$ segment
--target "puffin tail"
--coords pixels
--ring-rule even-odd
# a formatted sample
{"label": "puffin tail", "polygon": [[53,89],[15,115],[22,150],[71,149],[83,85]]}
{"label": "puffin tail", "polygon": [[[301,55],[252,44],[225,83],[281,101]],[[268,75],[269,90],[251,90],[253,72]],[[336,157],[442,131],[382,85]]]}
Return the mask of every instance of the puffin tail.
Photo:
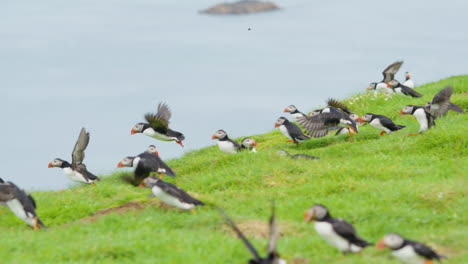
{"label": "puffin tail", "polygon": [[403,90],[407,93],[406,94],[416,98],[422,97],[423,95],[417,92],[413,89],[409,87],[404,87],[405,89]]}
{"label": "puffin tail", "polygon": [[355,241],[353,241],[353,243],[363,248],[368,247],[366,246],[371,246],[374,244],[369,242],[368,242],[365,240],[359,237],[356,237]]}
{"label": "puffin tail", "polygon": [[401,125],[396,125],[396,127],[397,129],[395,130],[399,130],[405,128],[405,126]]}

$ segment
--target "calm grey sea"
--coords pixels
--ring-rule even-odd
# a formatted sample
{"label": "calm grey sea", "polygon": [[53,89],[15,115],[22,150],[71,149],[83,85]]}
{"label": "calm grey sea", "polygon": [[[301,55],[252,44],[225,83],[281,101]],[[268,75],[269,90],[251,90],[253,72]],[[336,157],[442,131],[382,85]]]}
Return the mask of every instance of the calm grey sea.
{"label": "calm grey sea", "polygon": [[[34,1],[17,0],[0,2],[0,80],[2,121],[0,143],[1,177],[15,182],[28,189],[41,190],[66,188],[72,184],[59,169],[47,169],[47,163],[58,156],[68,160],[81,126],[89,129],[91,136],[85,162],[90,170],[97,174],[111,173],[121,157],[142,152],[149,144],[156,143],[163,158],[179,157],[186,151],[213,144],[211,134],[218,129],[225,129],[233,138],[271,131],[275,120],[283,114],[281,109],[292,103],[305,111],[321,104],[330,96],[341,98],[364,89],[372,81],[380,81],[382,69],[395,60],[404,59],[405,63],[397,77],[402,80],[404,71],[411,70],[415,82],[419,84],[467,72],[468,66],[467,1],[410,1],[396,0],[389,2],[373,1],[337,1],[287,0],[275,1],[282,7],[282,11],[246,16],[201,16],[197,11],[216,3],[216,0],[140,0],[126,1],[118,0]],[[185,149],[174,143],[159,142],[142,135],[130,135],[131,126],[142,120],[144,113],[155,109],[159,101],[166,101],[173,111],[172,128],[186,133]]]}

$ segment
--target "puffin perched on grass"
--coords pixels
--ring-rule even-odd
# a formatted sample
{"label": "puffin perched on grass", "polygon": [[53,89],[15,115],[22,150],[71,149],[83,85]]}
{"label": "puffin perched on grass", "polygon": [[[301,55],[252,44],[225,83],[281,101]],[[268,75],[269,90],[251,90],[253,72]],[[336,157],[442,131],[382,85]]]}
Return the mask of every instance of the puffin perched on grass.
{"label": "puffin perched on grass", "polygon": [[420,125],[420,129],[419,129],[418,133],[421,133],[426,131],[435,125],[434,117],[423,107],[419,106],[411,105],[407,105],[401,110],[400,111],[400,115],[408,115],[410,114],[416,117],[417,120]]}
{"label": "puffin perched on grass", "polygon": [[249,137],[245,137],[241,142],[241,145],[240,150],[250,150],[252,152],[257,152],[257,150],[255,148],[258,144],[255,140]]}
{"label": "puffin perched on grass", "polygon": [[68,162],[59,158],[55,159],[48,164],[48,168],[58,167],[63,169],[63,172],[72,180],[84,183],[95,185],[95,181],[101,180],[96,176],[87,170],[86,166],[83,162],[85,155],[84,151],[88,145],[90,138],[89,133],[83,128],[82,128],[79,135],[72,153],[72,162],[71,164]]}
{"label": "puffin perched on grass", "polygon": [[293,119],[296,123],[299,117],[305,117],[306,115],[298,110],[295,105],[289,105],[282,111],[290,113]]}
{"label": "puffin perched on grass", "polygon": [[385,235],[378,243],[377,246],[378,249],[384,249],[386,246],[392,250],[392,255],[407,264],[429,264],[433,263],[433,260],[438,261],[446,257],[439,254],[429,247],[421,243],[414,241],[408,240],[398,234],[393,233]]}
{"label": "puffin perched on grass", "polygon": [[191,210],[193,213],[196,206],[203,206],[204,203],[194,198],[187,193],[183,190],[175,185],[156,178],[150,177],[144,178],[144,185],[152,189],[152,193],[159,198],[164,202],[168,204],[184,210]]}
{"label": "puffin perched on grass", "polygon": [[304,215],[304,219],[306,222],[315,221],[314,226],[318,234],[330,245],[336,248],[341,252],[345,254],[348,253],[356,253],[362,251],[363,249],[372,244],[357,236],[355,229],[351,224],[339,218],[333,218],[326,207],[320,204],[316,204],[309,209]]}
{"label": "puffin perched on grass", "polygon": [[402,84],[396,80],[392,80],[388,82],[387,81],[387,86],[392,89],[395,93],[409,96],[417,98],[424,96],[411,88]]}
{"label": "puffin perched on grass", "polygon": [[240,238],[251,254],[253,258],[248,261],[249,264],[286,264],[286,261],[280,258],[278,251],[276,250],[276,246],[279,235],[279,233],[276,221],[274,202],[272,205],[272,213],[271,217],[269,221],[269,239],[267,247],[267,254],[266,258],[262,258],[257,251],[253,245],[252,245],[241,231],[222,209],[218,209],[225,219],[225,220],[234,231],[239,238]]}
{"label": "puffin perched on grass", "polygon": [[388,134],[392,132],[397,131],[405,127],[406,126],[399,125],[395,125],[391,119],[385,116],[381,115],[377,115],[370,113],[368,113],[362,117],[362,121],[368,123],[372,126],[380,130],[381,130],[380,136],[384,135],[385,133],[389,133]]}
{"label": "puffin perched on grass", "polygon": [[36,203],[32,196],[28,194],[23,190],[18,187],[12,182],[4,182],[0,177],[0,203],[4,204],[19,218],[25,222],[29,225],[35,230],[45,227],[41,220],[37,216],[35,211],[36,207]]}
{"label": "puffin perched on grass", "polygon": [[415,86],[413,81],[411,79],[411,74],[408,72],[406,72],[405,75],[405,83],[404,81],[403,85],[408,87],[412,89],[414,89]]}
{"label": "puffin perched on grass", "polygon": [[183,147],[184,146],[182,142],[185,138],[183,134],[179,132],[173,130],[169,128],[169,120],[171,117],[171,113],[167,104],[163,103],[158,103],[158,109],[156,114],[152,113],[146,113],[145,118],[148,123],[137,123],[131,130],[131,134],[141,133],[148,136],[159,140],[166,141],[174,141],[178,144]]}
{"label": "puffin perched on grass", "polygon": [[217,144],[220,150],[228,154],[233,154],[237,153],[240,148],[241,150],[241,145],[237,142],[229,138],[228,134],[224,130],[220,129],[213,134],[212,137],[213,140],[217,140]]}
{"label": "puffin perched on grass", "polygon": [[394,92],[387,84],[389,82],[395,78],[395,74],[397,73],[403,63],[403,61],[396,61],[390,65],[382,72],[383,76],[383,80],[379,82],[374,82],[370,84],[367,88],[367,90],[373,90],[385,92],[390,94]]}
{"label": "puffin perched on grass", "polygon": [[434,120],[439,118],[444,115],[450,110],[460,113],[461,113],[465,112],[460,107],[450,101],[450,98],[453,92],[453,88],[451,86],[447,86],[436,94],[433,98],[432,101],[427,103],[425,107],[425,110],[431,114],[434,118]]}
{"label": "puffin perched on grass", "polygon": [[297,144],[306,140],[310,139],[310,137],[306,136],[299,127],[284,117],[280,117],[275,123],[274,127],[279,129],[289,140],[287,141]]}

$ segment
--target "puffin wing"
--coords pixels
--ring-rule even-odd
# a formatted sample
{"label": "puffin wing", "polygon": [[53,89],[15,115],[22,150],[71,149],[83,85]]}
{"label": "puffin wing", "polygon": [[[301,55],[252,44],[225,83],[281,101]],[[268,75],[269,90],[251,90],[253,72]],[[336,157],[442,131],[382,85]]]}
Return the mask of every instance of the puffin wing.
{"label": "puffin wing", "polygon": [[35,200],[28,194],[23,190],[16,187],[16,193],[15,195],[23,206],[24,210],[34,215],[35,216],[36,215],[35,211],[36,205]]}
{"label": "puffin wing", "polygon": [[308,135],[315,137],[322,137],[327,135],[329,127],[333,127],[338,125],[343,116],[337,112],[333,111],[322,113],[317,115],[306,117],[302,117],[298,118],[298,123],[303,126],[306,130]]}
{"label": "puffin wing", "polygon": [[279,233],[276,220],[275,211],[275,204],[273,200],[272,205],[272,214],[269,221],[269,239],[267,249],[268,255],[272,255],[277,256],[276,246],[279,235]]}
{"label": "puffin wing", "polygon": [[180,141],[186,140],[185,139],[185,138],[184,134],[181,133],[170,129],[168,127],[166,135],[170,137],[178,138],[176,139]]}
{"label": "puffin wing", "polygon": [[180,201],[184,203],[188,203],[198,205],[204,205],[204,203],[194,198],[187,193],[185,191],[173,184],[160,180],[155,184],[165,192],[172,196],[177,198]]}
{"label": "puffin wing", "polygon": [[451,86],[447,86],[436,94],[433,98],[431,105],[428,110],[430,114],[437,118],[445,114],[449,109],[451,103],[450,100],[451,94],[452,96],[453,89]]}
{"label": "puffin wing", "polygon": [[290,122],[287,128],[287,129],[291,137],[295,139],[306,140],[308,139],[308,137],[304,135],[303,131],[296,125],[294,123]]}
{"label": "puffin wing", "polygon": [[328,106],[337,108],[342,110],[349,115],[350,114],[353,112],[343,103],[335,99],[331,98],[327,100],[327,102]]}
{"label": "puffin wing", "polygon": [[393,121],[389,118],[385,116],[381,115],[374,115],[376,116],[374,117],[379,119],[381,124],[385,127],[387,127],[391,128],[396,126]]}
{"label": "puffin wing", "polygon": [[164,169],[165,170],[165,174],[172,177],[175,177],[176,175],[174,171],[161,159],[158,156],[154,157],[157,159],[159,166],[160,167]]}
{"label": "puffin wing", "polygon": [[251,254],[256,262],[256,263],[260,263],[261,259],[261,258],[258,253],[254,247],[248,240],[240,230],[235,224],[220,207],[218,209],[225,219],[225,220],[229,225],[235,232],[238,237],[240,238]]}
{"label": "puffin wing", "polygon": [[417,92],[413,89],[407,86],[401,84],[400,86],[402,91],[405,95],[407,95],[417,98],[422,97],[423,95]]}
{"label": "puffin wing", "polygon": [[349,241],[354,240],[354,239],[356,236],[356,232],[353,226],[349,223],[342,219],[337,218],[332,224],[333,229],[337,234],[346,239]]}
{"label": "puffin wing", "polygon": [[382,73],[384,78],[383,78],[382,82],[388,82],[394,79],[395,75],[399,70],[401,66],[403,63],[403,61],[396,61],[387,67]]}
{"label": "puffin wing", "polygon": [[455,104],[450,102],[449,106],[449,110],[451,110],[459,113],[463,113],[464,112],[462,108]]}
{"label": "puffin wing", "polygon": [[413,241],[410,241],[410,243],[413,247],[415,251],[418,255],[422,256],[428,259],[435,259],[439,260],[440,259],[445,257],[438,254],[433,250],[429,247],[421,243]]}
{"label": "puffin wing", "polygon": [[6,202],[15,198],[15,186],[7,183],[5,184],[0,184],[0,202]]}
{"label": "puffin wing", "polygon": [[89,134],[90,133],[86,132],[85,128],[82,128],[72,153],[72,168],[76,168],[80,163],[81,165],[85,157],[85,153],[84,152],[89,142],[90,138]]}
{"label": "puffin wing", "polygon": [[241,149],[241,145],[237,142],[229,138],[228,137],[227,141],[231,142],[234,146],[236,150],[237,150]]}
{"label": "puffin wing", "polygon": [[158,106],[158,110],[156,114],[152,113],[147,113],[145,116],[146,121],[149,123],[152,128],[158,131],[162,131],[166,132],[169,124],[169,120],[171,116],[171,113],[169,107],[164,103],[159,103]]}

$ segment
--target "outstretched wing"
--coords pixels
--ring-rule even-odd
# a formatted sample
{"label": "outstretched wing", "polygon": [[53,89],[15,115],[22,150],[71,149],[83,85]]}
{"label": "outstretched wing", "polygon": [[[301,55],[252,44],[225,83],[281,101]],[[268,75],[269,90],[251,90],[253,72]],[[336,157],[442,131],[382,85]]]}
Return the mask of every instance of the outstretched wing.
{"label": "outstretched wing", "polygon": [[145,116],[146,121],[150,124],[150,126],[156,130],[167,130],[171,116],[171,113],[167,104],[163,103],[159,103],[158,106],[158,110],[156,114],[152,113],[147,113]]}
{"label": "outstretched wing", "polygon": [[222,214],[225,219],[225,220],[233,230],[234,230],[238,237],[239,237],[250,252],[254,258],[254,260],[258,262],[258,264],[261,260],[261,259],[258,253],[251,243],[250,243],[244,235],[238,228],[235,224],[227,215],[221,208],[218,208],[219,212]]}
{"label": "outstretched wing", "polygon": [[329,127],[335,126],[339,124],[342,117],[339,113],[333,111],[331,112],[327,112],[312,116],[306,117],[299,117],[297,121],[301,125],[306,129],[308,135],[315,137],[322,137],[327,135]]}
{"label": "outstretched wing", "polygon": [[76,168],[80,163],[81,165],[85,157],[85,153],[84,152],[89,142],[90,138],[89,134],[90,133],[86,132],[85,128],[82,128],[77,141],[75,145],[74,149],[72,153],[72,168]]}
{"label": "outstretched wing", "polygon": [[331,98],[327,101],[328,106],[338,108],[342,110],[348,114],[351,114],[352,112],[345,104],[335,99]]}
{"label": "outstretched wing", "polygon": [[268,254],[271,255],[269,254],[277,255],[276,248],[276,243],[278,239],[279,235],[279,233],[276,220],[275,211],[275,204],[273,200],[272,202],[272,214],[269,223],[269,238],[267,250]]}
{"label": "outstretched wing", "polygon": [[398,71],[403,63],[403,61],[396,61],[390,65],[382,72],[383,76],[384,77],[382,82],[388,82],[394,79],[395,75]]}
{"label": "outstretched wing", "polygon": [[452,96],[453,89],[451,86],[447,86],[436,94],[433,98],[433,99],[429,108],[429,113],[435,117],[436,119],[448,112],[451,104],[450,100],[451,94]]}

